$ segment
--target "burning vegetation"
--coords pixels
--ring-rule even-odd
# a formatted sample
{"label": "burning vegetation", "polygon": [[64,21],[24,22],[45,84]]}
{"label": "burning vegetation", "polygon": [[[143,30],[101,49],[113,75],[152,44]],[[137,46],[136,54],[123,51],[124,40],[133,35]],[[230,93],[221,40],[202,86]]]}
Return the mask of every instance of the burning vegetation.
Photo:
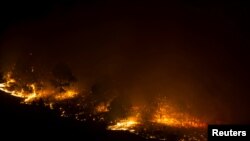
{"label": "burning vegetation", "polygon": [[[85,91],[80,89],[75,78],[67,67],[60,66],[56,71],[52,72],[51,79],[40,78],[40,80],[23,77],[16,77],[20,74],[14,73],[15,69],[9,71],[3,75],[3,83],[0,84],[0,90],[13,96],[23,99],[23,103],[27,104],[42,101],[52,109],[56,108],[61,111],[61,116],[68,117],[73,117],[80,121],[87,121],[89,120],[99,122],[104,122],[108,123],[107,130],[114,130],[127,131],[150,138],[168,138],[166,137],[160,137],[150,131],[159,130],[165,130],[165,127],[199,129],[205,129],[206,123],[196,117],[191,115],[186,111],[182,111],[168,101],[167,97],[161,97],[152,99],[152,102],[146,105],[141,105],[131,104],[119,106],[119,97],[114,97],[97,100],[93,95],[93,91]],[[116,111],[120,111],[121,115],[116,115]],[[32,67],[31,77],[34,68]],[[197,140],[205,140],[203,138]]]}
{"label": "burning vegetation", "polygon": [[117,121],[114,125],[111,125],[107,128],[110,130],[120,130],[134,132],[135,130],[134,128],[139,124],[138,119],[135,117],[128,117],[128,118]]}
{"label": "burning vegetation", "polygon": [[24,82],[13,78],[13,73],[11,72],[7,72],[5,76],[4,74],[3,80],[6,82],[0,84],[0,90],[1,90],[14,96],[22,98],[24,101],[24,103],[28,103],[42,99],[42,100],[50,102],[55,101],[60,101],[73,98],[79,94],[78,89],[70,85],[66,86],[59,86],[53,87],[52,84],[47,83],[49,82]]}
{"label": "burning vegetation", "polygon": [[184,111],[183,112],[179,111],[178,110],[178,109],[173,106],[172,107],[166,99],[162,99],[157,102],[157,110],[156,108],[154,115],[153,113],[153,118],[152,122],[153,122],[170,126],[179,127],[191,127],[202,128],[206,127],[206,124],[197,118],[191,115]]}

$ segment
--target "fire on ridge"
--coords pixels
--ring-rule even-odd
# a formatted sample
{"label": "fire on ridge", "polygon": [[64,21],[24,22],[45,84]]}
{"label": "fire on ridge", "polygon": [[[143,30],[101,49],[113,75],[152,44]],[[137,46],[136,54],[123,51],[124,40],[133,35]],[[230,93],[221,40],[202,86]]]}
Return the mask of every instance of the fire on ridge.
{"label": "fire on ridge", "polygon": [[[135,133],[143,127],[143,125],[151,123],[155,125],[167,126],[171,127],[184,128],[200,128],[205,129],[207,123],[198,118],[189,114],[188,112],[183,111],[179,111],[175,106],[170,103],[163,97],[153,100],[156,105],[145,105],[152,108],[149,110],[143,110],[144,107],[136,106],[128,107],[129,114],[122,117],[118,117],[110,121],[105,121],[109,123],[107,130],[116,130],[127,131]],[[17,79],[12,77],[12,72],[7,72],[3,77],[4,82],[0,84],[0,90],[5,92],[13,96],[23,99],[23,103],[28,104],[32,102],[36,102],[41,99],[46,103],[44,104],[49,106],[54,109],[53,104],[57,104],[65,101],[69,101],[71,107],[75,107],[76,111],[66,110],[68,108],[60,105],[60,110],[62,111],[62,115],[67,117],[69,114],[73,114],[77,120],[86,121],[82,119],[86,119],[86,115],[81,113],[86,113],[85,109],[91,107],[80,102],[76,103],[71,100],[76,98],[81,99],[80,95],[81,91],[74,85],[67,86],[63,86],[59,88],[53,87],[47,83],[36,82],[32,83],[20,83]],[[109,114],[112,110],[111,103],[114,98],[110,98],[110,100],[106,101],[102,101],[94,105],[93,111],[88,116],[92,117],[93,120],[97,120],[96,119],[95,115],[101,116],[99,117],[102,121],[109,120],[104,116]],[[82,108],[77,109],[77,107],[86,107]],[[85,101],[83,99],[77,101]]]}
{"label": "fire on ridge", "polygon": [[10,72],[8,72],[4,77],[5,82],[0,84],[0,90],[10,94],[13,96],[21,98],[23,98],[25,103],[29,103],[40,99],[51,99],[55,101],[58,101],[72,98],[79,94],[79,93],[76,88],[70,87],[64,87],[64,89],[60,91],[61,90],[56,90],[45,84],[44,86],[40,86],[40,88],[38,88],[38,85],[40,84],[34,83],[28,83],[24,85],[25,86],[19,84],[13,77],[12,79],[12,73]]}

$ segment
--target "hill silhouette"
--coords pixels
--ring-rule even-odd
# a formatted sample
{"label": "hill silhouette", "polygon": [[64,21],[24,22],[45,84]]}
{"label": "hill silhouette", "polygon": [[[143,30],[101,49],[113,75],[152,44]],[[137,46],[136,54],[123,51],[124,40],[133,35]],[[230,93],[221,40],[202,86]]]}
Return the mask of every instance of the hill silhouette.
{"label": "hill silhouette", "polygon": [[58,110],[52,110],[45,106],[41,103],[37,103],[29,105],[20,103],[20,99],[9,95],[2,92],[0,92],[0,122],[1,136],[10,139],[17,139],[34,140],[35,138],[40,139],[54,139],[58,140],[62,139],[79,140],[89,140],[94,141],[98,140],[121,141],[141,141],[146,140],[136,135],[126,132],[117,132],[107,131],[104,124],[102,124],[91,122],[81,122],[74,119],[61,117]]}

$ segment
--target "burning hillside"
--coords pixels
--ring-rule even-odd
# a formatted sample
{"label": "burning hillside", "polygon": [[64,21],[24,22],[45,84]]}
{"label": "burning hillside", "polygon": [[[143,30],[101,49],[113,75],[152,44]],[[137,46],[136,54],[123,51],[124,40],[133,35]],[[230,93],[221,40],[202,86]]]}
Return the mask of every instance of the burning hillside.
{"label": "burning hillside", "polygon": [[[246,30],[241,33],[241,24],[244,19],[244,8],[233,8],[235,4],[229,7],[215,4],[210,8],[206,3],[201,7],[186,3],[179,4],[141,3],[122,3],[114,1],[113,5],[103,2],[69,4],[65,2],[51,6],[47,4],[41,5],[40,14],[29,12],[38,8],[25,4],[25,9],[21,6],[13,7],[11,2],[3,13],[10,13],[1,21],[6,22],[0,41],[0,90],[5,94],[15,97],[27,106],[39,105],[43,103],[49,111],[56,110],[63,119],[72,119],[76,122],[85,124],[94,123],[103,127],[105,132],[129,134],[155,140],[205,140],[207,124],[214,124],[218,123],[227,124],[249,123],[249,73],[248,64],[249,56],[247,51],[248,45]],[[14,15],[28,9],[23,15]],[[238,12],[227,11],[232,8]],[[43,11],[51,8],[51,11]]]}
{"label": "burning hillside", "polygon": [[[72,117],[83,122],[87,121],[102,122],[108,123],[107,130],[127,131],[149,138],[168,138],[163,135],[159,136],[157,132],[152,131],[157,130],[164,131],[166,127],[176,128],[181,130],[186,129],[195,129],[202,130],[206,129],[206,123],[197,117],[190,115],[187,111],[183,111],[179,109],[165,97],[157,97],[146,105],[138,105],[135,103],[125,104],[121,103],[117,105],[115,101],[119,100],[119,96],[115,96],[103,99],[95,99],[95,96],[91,90],[87,91],[79,87],[76,80],[67,68],[62,74],[61,69],[58,73],[61,75],[57,74],[50,79],[46,80],[45,78],[37,79],[33,79],[29,76],[21,76],[13,69],[5,73],[2,79],[4,81],[0,85],[0,90],[13,96],[23,99],[23,103],[26,104],[34,103],[42,101],[46,105],[53,109],[56,108],[61,111],[61,116],[68,117]],[[187,138],[194,138],[194,134]],[[204,137],[205,132],[201,133],[199,136],[203,134]],[[204,138],[200,138],[197,140],[204,140]]]}

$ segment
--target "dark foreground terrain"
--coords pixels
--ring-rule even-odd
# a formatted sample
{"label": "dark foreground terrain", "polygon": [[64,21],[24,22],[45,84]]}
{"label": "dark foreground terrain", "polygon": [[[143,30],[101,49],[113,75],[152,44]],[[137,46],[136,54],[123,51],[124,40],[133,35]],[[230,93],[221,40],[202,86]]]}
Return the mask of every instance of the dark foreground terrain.
{"label": "dark foreground terrain", "polygon": [[146,140],[134,134],[123,132],[113,132],[105,130],[105,125],[93,123],[83,123],[73,119],[60,117],[60,114],[55,110],[50,110],[50,109],[38,104],[34,105],[30,105],[20,104],[19,99],[8,95],[0,91],[0,127],[1,131],[0,134],[0,138],[5,138],[6,136],[9,140],[17,138],[21,140],[29,140],[44,139],[48,140],[53,139],[59,140],[63,139],[78,140],[99,140],[106,141],[104,140],[115,141],[141,141]]}
{"label": "dark foreground terrain", "polygon": [[[194,138],[194,137],[199,140],[205,140],[205,136],[204,132],[198,132],[194,130],[186,130],[181,131],[171,128],[165,127],[155,128],[154,130],[146,131],[142,130],[148,127],[139,127],[138,131],[138,135],[132,133],[121,131],[107,131],[105,123],[87,122],[81,122],[74,119],[62,117],[60,116],[60,112],[56,110],[52,110],[45,106],[41,103],[37,103],[29,105],[24,104],[20,104],[20,99],[11,96],[0,91],[0,116],[1,114],[0,123],[0,134],[0,138],[6,138],[6,137],[10,140],[17,138],[21,140],[34,140],[38,139],[49,140],[53,139],[58,140],[76,140],[111,141],[135,141],[160,140],[167,137],[168,140],[172,140],[174,141],[182,139],[186,139],[188,140]],[[202,135],[203,137],[199,136]]]}

